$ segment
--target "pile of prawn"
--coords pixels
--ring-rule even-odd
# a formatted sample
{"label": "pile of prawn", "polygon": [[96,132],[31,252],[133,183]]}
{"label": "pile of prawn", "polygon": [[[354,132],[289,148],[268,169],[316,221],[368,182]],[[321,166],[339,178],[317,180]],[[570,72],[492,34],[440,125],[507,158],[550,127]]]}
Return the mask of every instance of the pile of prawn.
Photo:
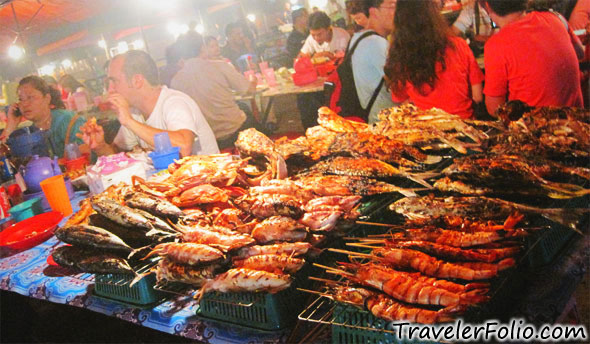
{"label": "pile of prawn", "polygon": [[336,267],[321,266],[326,272],[344,278],[339,282],[324,279],[328,287],[321,294],[337,301],[365,307],[377,317],[390,321],[409,321],[428,324],[451,321],[471,307],[483,304],[489,300],[490,283],[504,271],[513,268],[521,251],[518,239],[528,234],[527,230],[515,226],[524,218],[515,212],[502,225],[490,221],[480,222],[458,217],[447,217],[435,226],[431,224],[416,228],[394,228],[389,233],[365,238],[350,238],[349,246],[365,251],[329,249],[334,252],[346,254],[351,262],[339,262]]}

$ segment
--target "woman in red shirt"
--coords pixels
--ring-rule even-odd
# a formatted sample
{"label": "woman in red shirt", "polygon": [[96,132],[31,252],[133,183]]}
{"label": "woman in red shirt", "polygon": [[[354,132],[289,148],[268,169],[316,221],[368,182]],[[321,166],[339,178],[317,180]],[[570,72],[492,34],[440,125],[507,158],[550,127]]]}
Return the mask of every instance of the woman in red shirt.
{"label": "woman in red shirt", "polygon": [[386,77],[392,92],[392,97],[395,102],[402,102],[408,99],[421,109],[439,108],[447,112],[466,118],[473,117],[473,102],[481,103],[483,99],[482,90],[483,75],[467,43],[462,39],[453,35],[435,2],[431,1],[397,0],[394,27],[388,58],[384,68]]}

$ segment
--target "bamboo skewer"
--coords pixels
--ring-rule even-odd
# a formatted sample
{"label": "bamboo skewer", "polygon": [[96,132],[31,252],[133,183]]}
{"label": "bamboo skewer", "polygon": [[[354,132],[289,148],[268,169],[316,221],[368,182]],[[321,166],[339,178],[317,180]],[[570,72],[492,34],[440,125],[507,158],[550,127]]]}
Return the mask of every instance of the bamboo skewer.
{"label": "bamboo skewer", "polygon": [[356,247],[372,249],[377,249],[382,247],[379,246],[372,246],[364,244],[358,243],[346,243],[347,246]]}
{"label": "bamboo skewer", "polygon": [[313,265],[324,269],[326,270],[326,272],[335,274],[352,276],[353,274],[349,272],[339,269],[322,265],[315,263],[313,263]]}
{"label": "bamboo skewer", "polygon": [[332,248],[328,250],[332,252],[333,252],[346,254],[350,256],[356,257],[367,258],[373,258],[373,256],[369,254],[367,254],[356,252],[338,249],[334,249]]}
{"label": "bamboo skewer", "polygon": [[356,224],[367,225],[383,227],[387,227],[389,228],[395,225],[379,223],[363,221],[356,221]]}
{"label": "bamboo skewer", "polygon": [[309,276],[308,279],[321,282],[328,284],[341,284],[341,282],[328,279],[325,279],[312,276]]}

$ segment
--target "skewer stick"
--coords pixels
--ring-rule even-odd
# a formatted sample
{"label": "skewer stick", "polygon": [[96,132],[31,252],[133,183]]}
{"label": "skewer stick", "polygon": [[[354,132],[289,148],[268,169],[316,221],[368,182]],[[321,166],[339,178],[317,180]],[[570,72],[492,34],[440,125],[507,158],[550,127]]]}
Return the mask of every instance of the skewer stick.
{"label": "skewer stick", "polygon": [[346,254],[350,256],[366,258],[373,258],[373,256],[369,254],[365,254],[351,251],[337,249],[331,248],[330,247],[329,251],[333,252]]}
{"label": "skewer stick", "polygon": [[355,274],[342,270],[326,266],[315,263],[313,263],[313,265],[324,269],[329,273],[334,273],[336,274],[347,275],[351,276]]}
{"label": "skewer stick", "polygon": [[372,246],[364,244],[358,243],[346,243],[347,246],[356,247],[372,249],[382,248],[379,246]]}
{"label": "skewer stick", "polygon": [[383,239],[377,238],[356,238],[356,241],[360,243],[360,242],[365,243],[385,243],[386,239],[384,237]]}
{"label": "skewer stick", "polygon": [[309,276],[308,279],[311,280],[322,282],[328,284],[341,284],[341,282],[328,279],[325,279],[312,276]]}
{"label": "skewer stick", "polygon": [[367,225],[383,227],[389,227],[387,228],[394,226],[390,224],[377,223],[373,222],[361,221],[356,221],[356,224]]}
{"label": "skewer stick", "polygon": [[300,291],[317,295],[323,296],[328,298],[333,299],[333,297],[331,294],[325,293],[318,291],[306,289],[300,288],[295,288]]}

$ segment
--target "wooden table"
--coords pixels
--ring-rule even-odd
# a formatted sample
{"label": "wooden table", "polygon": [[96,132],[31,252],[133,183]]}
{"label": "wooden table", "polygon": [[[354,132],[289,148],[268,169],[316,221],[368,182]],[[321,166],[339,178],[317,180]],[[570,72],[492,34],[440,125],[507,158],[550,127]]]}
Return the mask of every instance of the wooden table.
{"label": "wooden table", "polygon": [[[326,78],[322,77],[318,77],[318,79],[312,83],[302,86],[298,86],[290,82],[279,84],[277,86],[269,87],[262,87],[256,91],[256,93],[252,95],[242,96],[235,96],[236,100],[254,100],[258,97],[262,110],[263,116],[260,120],[262,125],[266,126],[267,122],[275,97],[295,94],[299,94],[319,92],[323,91]],[[268,98],[268,102],[264,105],[263,101],[264,98]]]}

